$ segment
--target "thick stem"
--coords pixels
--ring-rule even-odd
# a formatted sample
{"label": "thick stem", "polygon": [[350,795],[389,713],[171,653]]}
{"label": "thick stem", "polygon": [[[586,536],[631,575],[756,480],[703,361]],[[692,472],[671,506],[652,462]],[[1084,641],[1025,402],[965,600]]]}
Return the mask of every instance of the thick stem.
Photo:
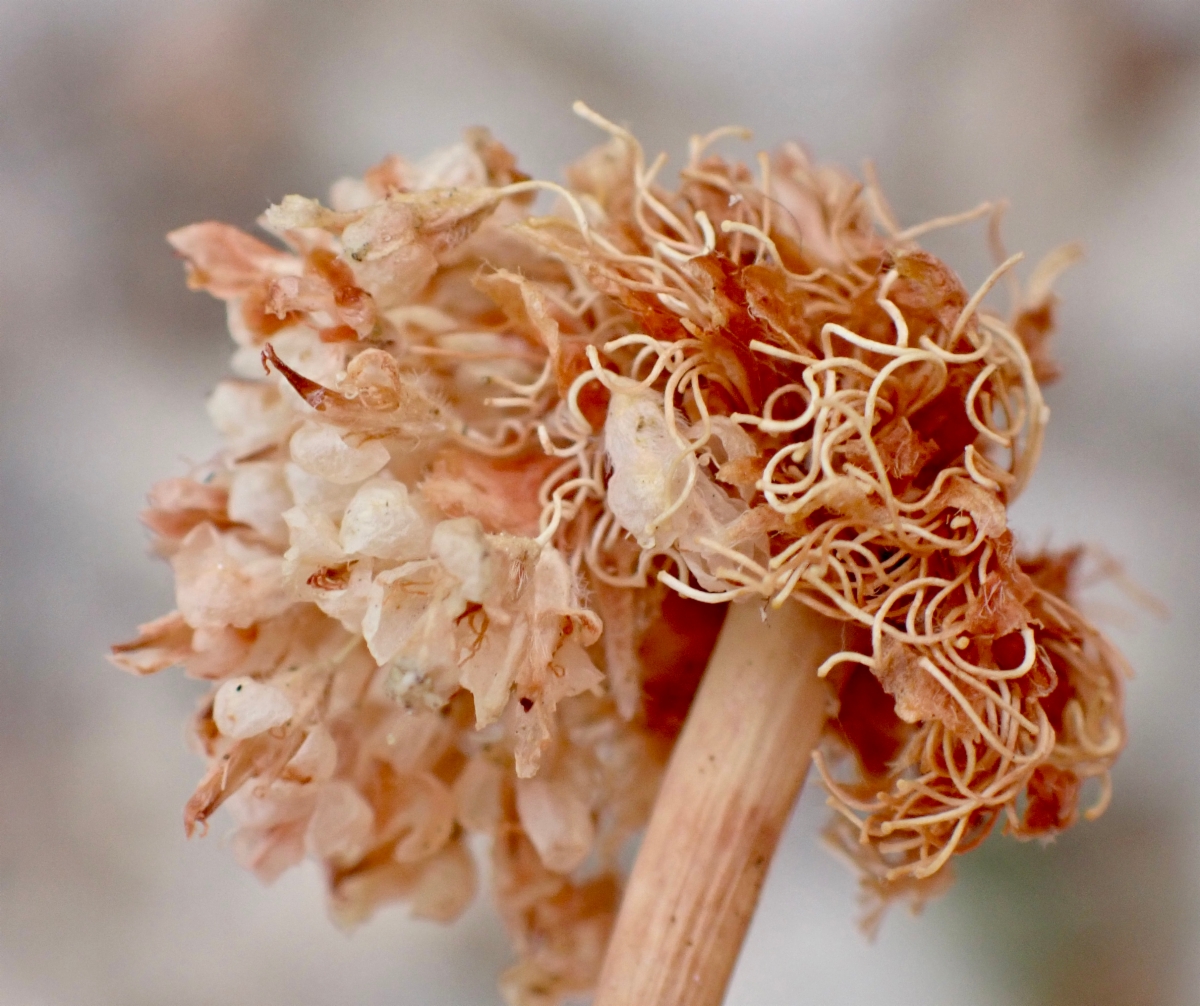
{"label": "thick stem", "polygon": [[839,647],[837,625],[793,601],[763,618],[759,604],[732,605],[672,757],[621,906],[593,1006],[718,1006],[722,1000],[780,835],[802,785],[827,712],[827,692],[815,672],[820,663]]}

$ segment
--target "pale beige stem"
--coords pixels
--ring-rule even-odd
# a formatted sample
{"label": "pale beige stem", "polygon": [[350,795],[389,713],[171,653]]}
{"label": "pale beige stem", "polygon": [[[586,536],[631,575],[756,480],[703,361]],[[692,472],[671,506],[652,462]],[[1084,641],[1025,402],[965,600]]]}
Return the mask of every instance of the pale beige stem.
{"label": "pale beige stem", "polygon": [[805,776],[827,712],[827,693],[815,670],[838,646],[838,625],[794,602],[763,617],[759,603],[732,605],[671,760],[621,906],[593,1006],[718,1006],[723,998],[777,843]]}

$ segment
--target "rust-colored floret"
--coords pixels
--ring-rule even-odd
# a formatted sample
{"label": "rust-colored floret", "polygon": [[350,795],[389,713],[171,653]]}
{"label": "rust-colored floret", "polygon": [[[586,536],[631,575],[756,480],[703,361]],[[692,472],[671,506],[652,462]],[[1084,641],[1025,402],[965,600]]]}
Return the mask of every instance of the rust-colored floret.
{"label": "rust-colored floret", "polygon": [[[417,165],[395,157],[334,189],[332,208],[292,195],[262,217],[283,251],[215,222],[171,234],[191,283],[227,301],[238,377],[217,387],[209,409],[227,447],[208,465],[155,487],[145,519],[176,572],[178,609],[113,650],[117,664],[142,675],[178,663],[215,686],[192,729],[210,769],[186,808],[189,832],[229,801],[238,858],[267,880],[309,854],[326,866],[335,917],[351,924],[398,897],[428,918],[451,919],[469,902],[477,878],[467,836],[492,836],[495,894],[521,960],[501,982],[511,1003],[554,1003],[594,982],[619,897],[618,851],[645,824],[664,765],[730,602],[801,603],[845,624],[844,648],[821,666],[837,705],[816,763],[837,814],[830,841],[859,868],[869,894],[920,900],[945,883],[947,860],[981,841],[998,820],[1019,837],[1048,835],[1073,823],[1083,783],[1107,774],[1123,743],[1120,656],[1066,600],[1077,553],[1018,558],[1005,512],[1034,469],[1047,416],[1038,382],[1051,376],[1052,279],[1076,251],[1050,255],[1004,319],[981,302],[1019,257],[1006,258],[975,295],[914,239],[988,210],[901,230],[879,192],[787,145],[752,169],[710,152],[727,130],[694,139],[678,189],[667,189],[631,134],[579,106],[612,139],[569,170],[567,187],[530,180],[486,131]],[[537,216],[531,198],[548,190],[559,203]]]}

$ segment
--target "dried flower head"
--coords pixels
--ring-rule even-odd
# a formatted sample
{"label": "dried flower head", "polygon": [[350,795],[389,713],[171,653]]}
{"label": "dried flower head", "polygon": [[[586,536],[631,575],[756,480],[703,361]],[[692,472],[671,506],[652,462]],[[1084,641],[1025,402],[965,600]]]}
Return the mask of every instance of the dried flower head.
{"label": "dried flower head", "polygon": [[[1006,259],[974,295],[915,239],[928,230],[987,214],[991,207],[901,230],[876,187],[813,163],[793,144],[747,168],[710,152],[728,129],[694,139],[677,190],[666,188],[630,133],[577,106],[612,138],[569,170],[567,187],[531,180],[485,130],[417,165],[395,157],[334,189],[330,207],[292,195],[261,218],[281,249],[214,222],[170,234],[195,286],[227,301],[236,376],[213,392],[209,411],[227,446],[210,464],[154,487],[145,520],[176,573],[178,608],[114,650],[117,664],[143,675],[177,663],[214,686],[191,731],[210,768],[185,811],[189,833],[229,801],[238,858],[268,880],[309,854],[326,867],[335,917],[352,924],[397,897],[425,917],[453,919],[472,897],[476,875],[466,835],[491,835],[496,898],[521,960],[501,981],[511,1003],[553,1003],[595,981],[621,888],[615,856],[647,819],[659,778],[730,600],[806,605],[844,623],[844,649],[822,665],[837,705],[817,765],[839,818],[830,835],[878,897],[926,897],[950,857],[977,844],[1000,818],[1019,837],[1050,834],[1073,823],[1082,782],[1106,776],[1123,743],[1120,657],[1065,598],[1077,555],[1017,557],[1005,510],[1032,473],[1047,417],[1038,382],[1051,375],[1052,279],[1074,254],[1063,249],[1040,266],[1005,320],[981,302],[1019,256]],[[533,201],[544,190],[558,196],[554,211],[538,216]]]}

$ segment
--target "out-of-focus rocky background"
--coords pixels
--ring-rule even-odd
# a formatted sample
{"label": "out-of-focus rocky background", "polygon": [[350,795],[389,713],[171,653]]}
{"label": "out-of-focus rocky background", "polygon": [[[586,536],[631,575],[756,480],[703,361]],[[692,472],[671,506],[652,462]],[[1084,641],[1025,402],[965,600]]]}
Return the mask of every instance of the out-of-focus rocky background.
{"label": "out-of-focus rocky background", "polygon": [[[799,135],[819,157],[855,165],[870,156],[905,223],[1009,196],[1008,242],[1037,256],[1068,237],[1084,240],[1089,259],[1065,278],[1060,351],[1067,377],[1049,393],[1054,415],[1041,471],[1014,518],[1027,541],[1099,541],[1172,610],[1165,624],[1106,594],[1094,601],[1139,672],[1129,688],[1130,737],[1109,815],[1045,848],[997,838],[960,865],[958,886],[919,920],[895,913],[872,945],[855,930],[854,882],[818,848],[821,793],[810,789],[784,841],[729,1000],[738,1006],[809,1004],[1133,1006],[1200,1002],[1200,675],[1195,667],[1200,616],[1200,6],[1180,0],[806,0],[432,0],[287,3],[282,0],[0,0],[0,1005],[9,1006],[496,1004],[494,980],[509,950],[485,899],[452,929],[416,923],[392,909],[348,938],[325,919],[317,874],[298,870],[266,889],[235,866],[216,825],[207,840],[184,841],[179,811],[201,767],[181,744],[181,724],[202,689],[171,672],[139,683],[102,662],[105,646],[171,606],[168,570],[150,559],[135,516],[149,484],[215,449],[202,404],[228,359],[220,306],[188,291],[161,235],[180,224],[216,217],[248,226],[267,203],[291,192],[314,194],[394,150],[419,155],[484,122],[537,174],[550,175],[600,137],[568,111],[574,97],[632,125],[650,148],[682,153],[688,134],[733,121],[752,127],[761,146]],[[974,286],[990,268],[979,224],[931,241]]]}

